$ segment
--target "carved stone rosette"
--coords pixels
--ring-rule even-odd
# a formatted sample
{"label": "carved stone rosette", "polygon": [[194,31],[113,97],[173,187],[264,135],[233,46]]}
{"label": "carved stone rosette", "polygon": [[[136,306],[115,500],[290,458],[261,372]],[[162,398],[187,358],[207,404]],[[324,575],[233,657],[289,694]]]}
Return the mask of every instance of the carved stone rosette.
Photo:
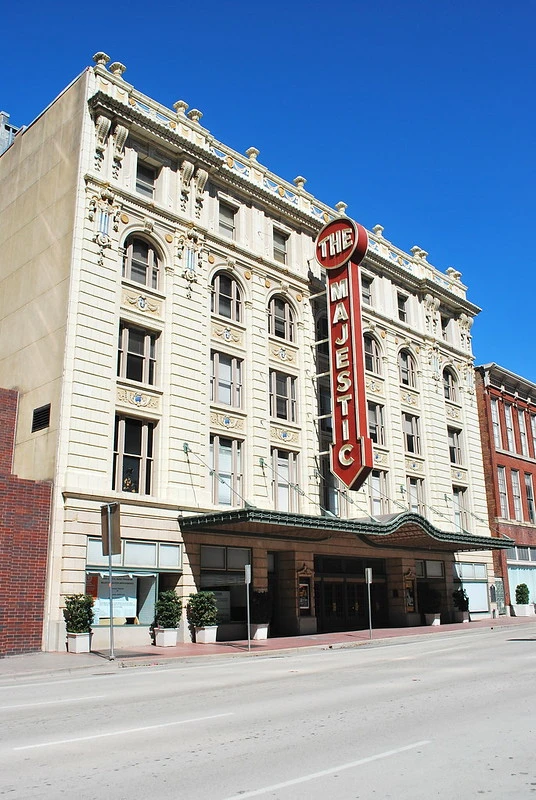
{"label": "carved stone rosette", "polygon": [[121,387],[117,387],[117,403],[131,407],[138,407],[136,408],[160,411],[160,397],[158,396],[152,395],[144,391],[131,390]]}
{"label": "carved stone rosette", "polygon": [[132,290],[128,289],[124,289],[122,295],[121,303],[123,307],[157,317],[162,317],[161,303],[153,298],[149,297],[144,293],[136,293]]}
{"label": "carved stone rosette", "polygon": [[219,427],[228,430],[238,431],[242,432],[244,429],[244,420],[241,418],[217,412],[211,412],[210,419],[212,427]]}
{"label": "carved stone rosette", "polygon": [[212,328],[212,337],[231,344],[242,347],[243,345],[243,334],[230,326],[222,325],[218,323],[213,323]]}

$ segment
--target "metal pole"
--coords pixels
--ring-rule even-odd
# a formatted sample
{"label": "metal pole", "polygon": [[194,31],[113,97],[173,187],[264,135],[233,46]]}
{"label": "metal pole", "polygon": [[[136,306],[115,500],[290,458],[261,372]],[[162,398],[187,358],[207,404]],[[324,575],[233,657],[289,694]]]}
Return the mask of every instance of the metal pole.
{"label": "metal pole", "polygon": [[372,626],[371,603],[371,583],[369,582],[367,583],[368,595],[368,605],[369,627],[369,638],[372,639]]}
{"label": "metal pole", "polygon": [[110,649],[109,660],[111,661],[115,660],[114,647],[113,610],[113,595],[112,572],[112,530],[111,505],[108,503],[107,508],[108,546],[108,557],[109,579],[109,591],[110,613]]}
{"label": "metal pole", "polygon": [[250,637],[251,633],[250,628],[250,597],[251,575],[251,567],[249,564],[249,581],[246,582],[246,594],[247,616],[247,623],[248,645],[248,651],[250,651]]}

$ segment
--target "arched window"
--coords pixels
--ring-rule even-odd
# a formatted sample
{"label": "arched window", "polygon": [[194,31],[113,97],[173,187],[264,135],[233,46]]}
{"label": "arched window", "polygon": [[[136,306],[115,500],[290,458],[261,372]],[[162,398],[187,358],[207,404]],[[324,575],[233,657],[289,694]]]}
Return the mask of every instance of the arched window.
{"label": "arched window", "polygon": [[144,239],[134,235],[128,237],[125,243],[122,274],[124,278],[141,284],[150,288],[157,289],[159,283],[160,261],[158,254],[154,246]]}
{"label": "arched window", "polygon": [[370,334],[365,334],[363,337],[364,348],[365,370],[373,373],[379,375],[381,374],[381,359],[379,346],[375,339]]}
{"label": "arched window", "polygon": [[268,309],[268,329],[270,335],[285,339],[291,342],[295,340],[295,322],[294,313],[290,304],[283,296],[274,296],[270,301]]}
{"label": "arched window", "polygon": [[455,402],[457,402],[458,398],[458,393],[457,380],[454,374],[448,367],[443,370],[443,381],[444,397],[448,400]]}
{"label": "arched window", "polygon": [[229,273],[223,272],[218,272],[214,277],[212,283],[212,294],[211,309],[212,313],[220,315],[237,322],[242,322],[242,293],[238,283]]}
{"label": "arched window", "polygon": [[400,382],[403,385],[411,387],[416,387],[417,384],[416,367],[415,359],[409,351],[405,350],[401,350],[398,357],[399,376]]}

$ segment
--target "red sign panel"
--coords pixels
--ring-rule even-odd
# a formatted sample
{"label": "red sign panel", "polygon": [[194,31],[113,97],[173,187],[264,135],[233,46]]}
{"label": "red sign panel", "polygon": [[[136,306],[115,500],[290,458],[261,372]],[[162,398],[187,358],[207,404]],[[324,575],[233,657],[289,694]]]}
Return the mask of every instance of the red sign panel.
{"label": "red sign panel", "polygon": [[328,223],[319,233],[316,243],[316,259],[327,271],[327,289],[330,338],[330,359],[333,438],[331,453],[331,470],[348,488],[356,490],[364,483],[373,466],[372,442],[368,435],[361,315],[359,264],[366,252],[368,239],[365,229],[348,218],[341,218]]}

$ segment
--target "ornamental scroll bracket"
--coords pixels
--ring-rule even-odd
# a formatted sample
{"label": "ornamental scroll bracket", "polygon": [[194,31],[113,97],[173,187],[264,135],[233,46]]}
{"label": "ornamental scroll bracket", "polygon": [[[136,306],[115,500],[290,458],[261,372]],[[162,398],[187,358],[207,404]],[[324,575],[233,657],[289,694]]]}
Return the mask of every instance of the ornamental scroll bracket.
{"label": "ornamental scroll bracket", "polygon": [[100,172],[104,158],[104,154],[111,125],[111,119],[102,114],[97,117],[95,124],[96,137],[95,158],[95,170]]}
{"label": "ornamental scroll bracket", "polygon": [[125,126],[117,124],[115,128],[114,133],[114,150],[113,157],[112,174],[114,179],[118,178],[121,165],[124,155],[124,148],[129,131],[129,129]]}

